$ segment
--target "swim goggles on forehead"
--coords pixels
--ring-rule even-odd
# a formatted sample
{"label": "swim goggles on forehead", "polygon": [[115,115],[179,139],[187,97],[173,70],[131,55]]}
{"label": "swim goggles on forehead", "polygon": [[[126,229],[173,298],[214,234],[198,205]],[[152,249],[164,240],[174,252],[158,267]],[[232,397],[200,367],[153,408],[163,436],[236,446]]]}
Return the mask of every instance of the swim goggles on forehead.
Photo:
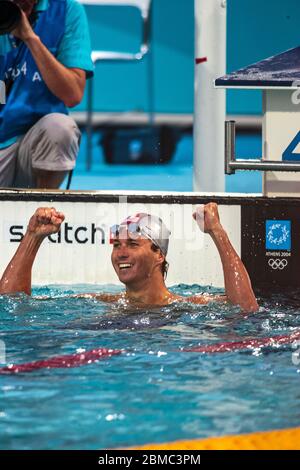
{"label": "swim goggles on forehead", "polygon": [[113,225],[110,229],[110,243],[114,243],[112,242],[117,238],[128,238],[136,239],[140,237],[144,234],[142,229],[141,228],[138,223],[130,222],[129,223],[125,223]]}
{"label": "swim goggles on forehead", "polygon": [[144,213],[142,213],[129,217],[119,225],[112,226],[110,230],[110,242],[113,243],[116,238],[121,239],[131,238],[132,239],[136,239],[142,236],[148,239],[156,246],[160,249],[162,253],[166,256],[168,249],[169,237],[171,232],[166,228],[160,218]]}

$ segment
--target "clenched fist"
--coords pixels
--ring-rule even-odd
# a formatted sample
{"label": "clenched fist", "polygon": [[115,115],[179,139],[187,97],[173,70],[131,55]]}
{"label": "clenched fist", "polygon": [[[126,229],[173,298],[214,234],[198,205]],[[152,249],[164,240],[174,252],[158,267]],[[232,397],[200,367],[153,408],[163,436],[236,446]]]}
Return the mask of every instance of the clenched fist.
{"label": "clenched fist", "polygon": [[28,233],[37,237],[41,237],[43,238],[49,235],[56,233],[60,230],[61,225],[64,220],[65,216],[54,208],[38,208],[33,215],[30,220],[28,225],[27,232]]}
{"label": "clenched fist", "polygon": [[206,233],[212,234],[213,232],[221,227],[217,203],[209,203],[207,204],[198,206],[193,214],[193,217],[201,230]]}

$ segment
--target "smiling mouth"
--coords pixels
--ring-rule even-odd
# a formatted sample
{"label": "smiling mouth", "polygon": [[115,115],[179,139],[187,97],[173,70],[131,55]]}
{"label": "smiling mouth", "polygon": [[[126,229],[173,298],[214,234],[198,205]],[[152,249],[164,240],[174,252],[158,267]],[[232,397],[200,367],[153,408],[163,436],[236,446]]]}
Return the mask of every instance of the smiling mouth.
{"label": "smiling mouth", "polygon": [[132,264],[128,263],[121,263],[120,265],[119,263],[119,268],[121,271],[124,270],[130,269],[132,266]]}

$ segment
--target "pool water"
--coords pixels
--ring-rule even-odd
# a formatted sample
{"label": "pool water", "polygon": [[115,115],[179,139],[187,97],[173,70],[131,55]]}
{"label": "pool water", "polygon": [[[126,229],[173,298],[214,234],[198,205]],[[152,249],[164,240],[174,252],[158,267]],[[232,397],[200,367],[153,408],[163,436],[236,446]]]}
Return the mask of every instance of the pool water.
{"label": "pool water", "polygon": [[[48,295],[53,298],[42,301],[22,295],[0,297],[1,339],[6,348],[6,363],[21,363],[103,347],[125,350],[120,355],[102,359],[98,362],[73,368],[41,369],[26,373],[0,375],[0,449],[102,449],[157,442],[268,430],[300,426],[300,362],[292,345],[273,346],[221,353],[184,352],[181,348],[291,333],[300,329],[299,301],[300,292],[294,292],[285,296],[273,294],[269,299],[260,299],[260,311],[256,314],[242,315],[236,307],[212,302],[205,306],[183,303],[152,310],[124,310],[124,305],[110,305],[90,299],[67,298],[67,294],[96,291],[117,292],[119,287],[82,285],[73,287],[61,286],[34,289],[34,295]],[[218,291],[209,287],[181,285],[171,288],[177,294],[188,295],[205,291],[214,293]]]}

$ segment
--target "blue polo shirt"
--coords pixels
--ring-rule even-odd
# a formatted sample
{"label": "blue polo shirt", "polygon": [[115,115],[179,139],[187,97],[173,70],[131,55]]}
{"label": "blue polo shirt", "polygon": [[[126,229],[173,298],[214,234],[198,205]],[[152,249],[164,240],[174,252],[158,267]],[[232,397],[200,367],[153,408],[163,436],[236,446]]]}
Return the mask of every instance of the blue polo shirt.
{"label": "blue polo shirt", "polygon": [[[60,44],[56,58],[60,63],[69,68],[78,68],[86,71],[87,78],[90,78],[93,74],[94,67],[91,58],[91,49],[88,24],[84,8],[77,0],[66,0],[66,19],[65,32]],[[12,46],[11,38],[7,35],[0,36],[0,55],[4,55],[11,50]],[[49,5],[49,0],[39,0],[35,7],[35,12],[41,12],[46,10]],[[7,147],[17,141],[20,136],[8,140],[8,141],[0,143],[0,149]]]}

